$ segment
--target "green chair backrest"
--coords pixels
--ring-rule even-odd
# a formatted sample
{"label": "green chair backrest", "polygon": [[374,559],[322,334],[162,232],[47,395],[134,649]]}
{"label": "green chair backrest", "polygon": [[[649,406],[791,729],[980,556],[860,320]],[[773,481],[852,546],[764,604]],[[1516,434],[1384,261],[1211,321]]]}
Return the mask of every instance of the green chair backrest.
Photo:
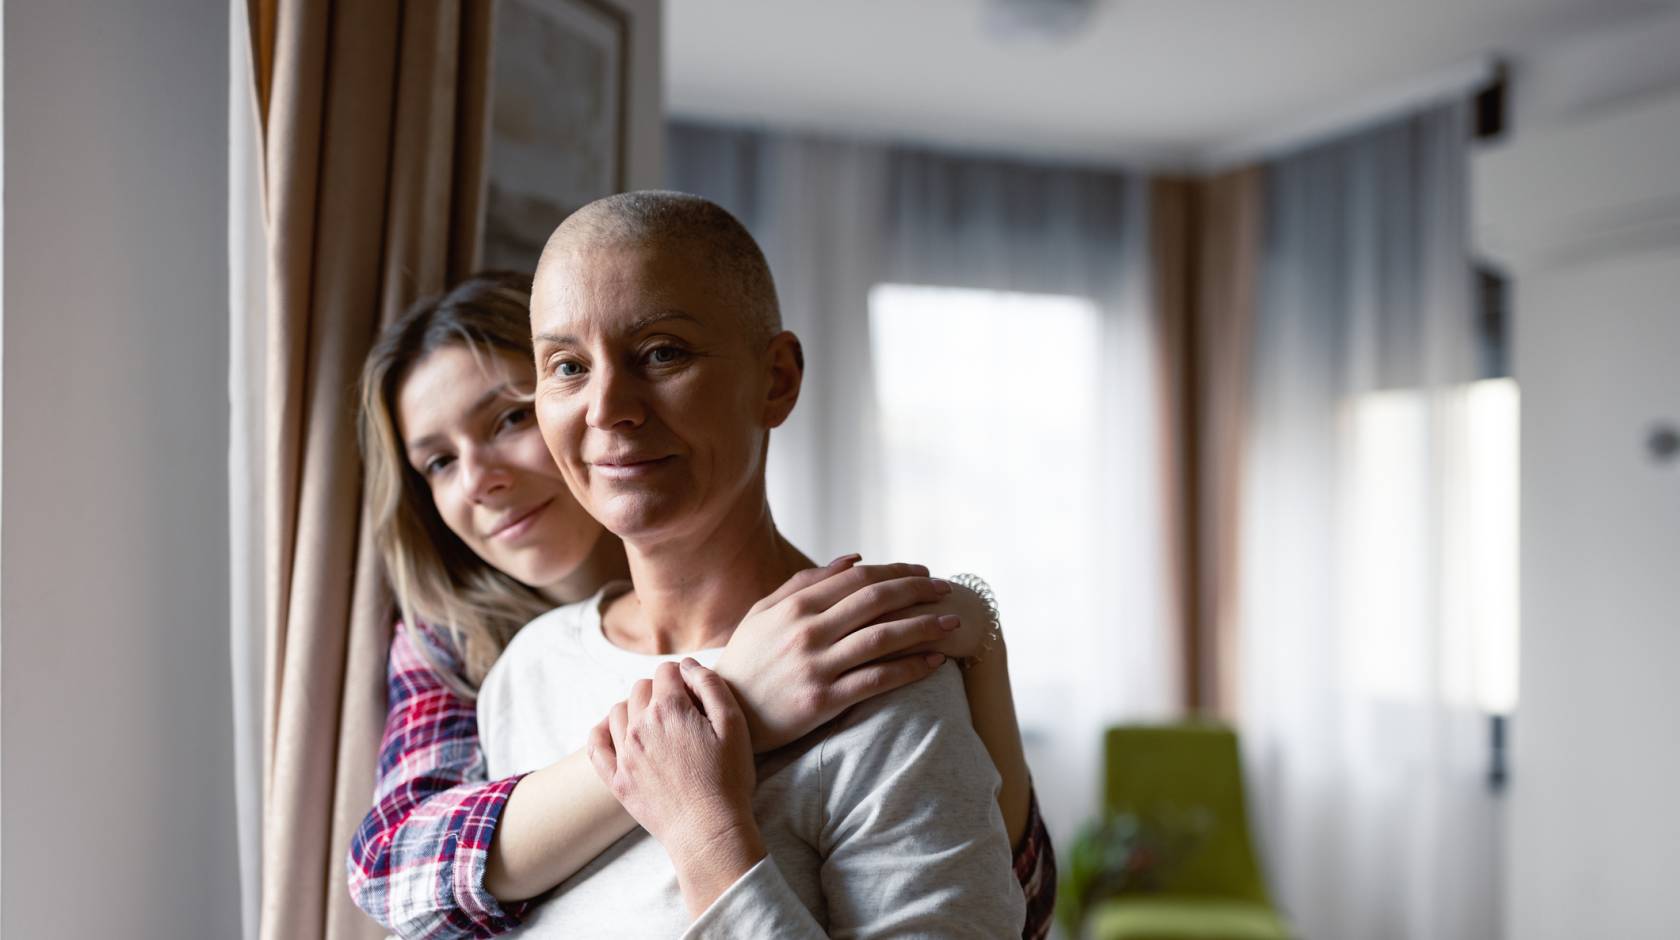
{"label": "green chair backrest", "polygon": [[1161,888],[1168,893],[1223,896],[1271,904],[1252,846],[1236,734],[1229,728],[1211,723],[1153,726],[1121,726],[1108,729],[1105,739],[1106,771],[1103,805],[1110,811],[1168,818],[1186,814],[1203,814],[1209,825],[1197,847],[1168,871]]}

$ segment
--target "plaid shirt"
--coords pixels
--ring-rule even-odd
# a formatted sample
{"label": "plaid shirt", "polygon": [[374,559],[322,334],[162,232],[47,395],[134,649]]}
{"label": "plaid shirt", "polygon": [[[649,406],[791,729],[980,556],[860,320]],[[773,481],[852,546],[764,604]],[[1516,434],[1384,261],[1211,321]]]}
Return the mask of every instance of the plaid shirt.
{"label": "plaid shirt", "polygon": [[[458,658],[445,640],[430,629],[397,624],[388,665],[388,712],[380,752],[374,805],[355,834],[348,858],[349,888],[355,904],[375,920],[405,938],[432,940],[495,936],[517,927],[530,904],[498,902],[483,886],[489,843],[518,776],[488,782],[484,756],[479,744],[475,705],[438,674],[416,644],[422,644],[463,683]],[[1056,871],[1051,846],[1033,796],[1028,829],[1015,853],[1014,868],[1028,899],[1024,938],[1039,940],[1048,934],[1055,897]]]}
{"label": "plaid shirt", "polygon": [[1053,851],[1048,832],[1040,815],[1035,790],[1029,792],[1029,815],[1026,829],[1014,855],[1014,872],[1026,895],[1026,913],[1023,930],[1023,940],[1043,940],[1050,934],[1057,887],[1057,871]]}

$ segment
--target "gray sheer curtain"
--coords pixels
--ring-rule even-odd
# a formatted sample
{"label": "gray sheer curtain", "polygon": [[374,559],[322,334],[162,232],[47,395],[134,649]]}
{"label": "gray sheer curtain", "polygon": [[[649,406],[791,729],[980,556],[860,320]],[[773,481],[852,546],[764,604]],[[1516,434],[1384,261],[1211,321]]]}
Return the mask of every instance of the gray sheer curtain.
{"label": "gray sheer curtain", "polygon": [[1273,889],[1303,937],[1455,940],[1498,936],[1497,801],[1486,788],[1487,720],[1476,707],[1476,648],[1466,600],[1466,383],[1477,376],[1467,232],[1467,114],[1453,103],[1268,164],[1244,494],[1241,711],[1258,822]]}
{"label": "gray sheer curtain", "polygon": [[[1171,633],[1166,624],[1155,445],[1157,434],[1146,257],[1147,199],[1143,180],[1123,173],[1034,165],[860,142],[678,122],[669,129],[669,185],[713,198],[738,214],[763,244],[777,280],[786,324],[806,341],[807,383],[794,418],[773,436],[769,487],[778,522],[798,545],[822,558],[857,549],[876,561],[904,557],[938,566],[944,548],[952,559],[996,558],[999,571],[974,563],[998,588],[1009,642],[1012,679],[1044,817],[1062,843],[1097,807],[1099,731],[1107,722],[1172,713],[1177,700]],[[1060,497],[1047,473],[1029,473],[959,509],[968,518],[910,544],[883,518],[887,458],[882,412],[876,392],[869,291],[880,283],[1076,296],[1090,301],[1100,317],[1094,348],[1064,351],[1096,363],[1090,426],[1078,432],[1098,441],[1100,489],[1078,509],[1095,522],[1092,537],[1066,541],[1031,530],[1039,508]],[[979,447],[969,484],[1009,461],[1052,467],[1056,455],[1010,453],[1013,431],[1005,418],[956,403],[948,413],[919,416]],[[1040,396],[1034,379],[1066,363],[1021,359],[995,378],[1038,409],[1070,405]],[[924,350],[929,362],[956,354],[954,345]],[[1022,321],[1008,328],[1030,333],[1036,324]]]}

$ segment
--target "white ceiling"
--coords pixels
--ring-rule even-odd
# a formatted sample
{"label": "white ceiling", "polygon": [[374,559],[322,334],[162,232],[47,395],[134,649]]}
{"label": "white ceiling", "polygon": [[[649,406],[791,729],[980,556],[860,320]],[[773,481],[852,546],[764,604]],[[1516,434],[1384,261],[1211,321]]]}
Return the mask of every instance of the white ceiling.
{"label": "white ceiling", "polygon": [[1201,163],[1412,88],[1457,73],[1491,53],[1508,53],[1561,37],[1675,9],[1665,0],[1099,0],[1083,31],[1067,40],[1001,39],[987,25],[983,0],[666,0],[666,98],[675,115],[770,124],[1089,161],[1167,166]]}

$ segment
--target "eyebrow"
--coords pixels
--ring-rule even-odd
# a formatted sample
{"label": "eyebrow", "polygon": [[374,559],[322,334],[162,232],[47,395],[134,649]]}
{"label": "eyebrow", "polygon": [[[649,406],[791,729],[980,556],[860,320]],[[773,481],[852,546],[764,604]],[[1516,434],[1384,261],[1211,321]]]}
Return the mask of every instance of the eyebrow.
{"label": "eyebrow", "polygon": [[[704,326],[699,319],[681,310],[665,310],[655,312],[642,316],[629,325],[625,332],[631,335],[637,334],[656,324],[670,320],[683,320],[698,326]],[[581,345],[581,341],[577,336],[570,334],[559,334],[547,331],[534,335],[534,340],[557,345]]]}
{"label": "eyebrow", "polygon": [[[466,413],[470,415],[476,415],[498,399],[507,397],[511,386],[507,383],[501,383],[483,394],[469,407]],[[440,434],[432,433],[408,442],[405,449],[411,452],[424,450],[438,442]]]}

